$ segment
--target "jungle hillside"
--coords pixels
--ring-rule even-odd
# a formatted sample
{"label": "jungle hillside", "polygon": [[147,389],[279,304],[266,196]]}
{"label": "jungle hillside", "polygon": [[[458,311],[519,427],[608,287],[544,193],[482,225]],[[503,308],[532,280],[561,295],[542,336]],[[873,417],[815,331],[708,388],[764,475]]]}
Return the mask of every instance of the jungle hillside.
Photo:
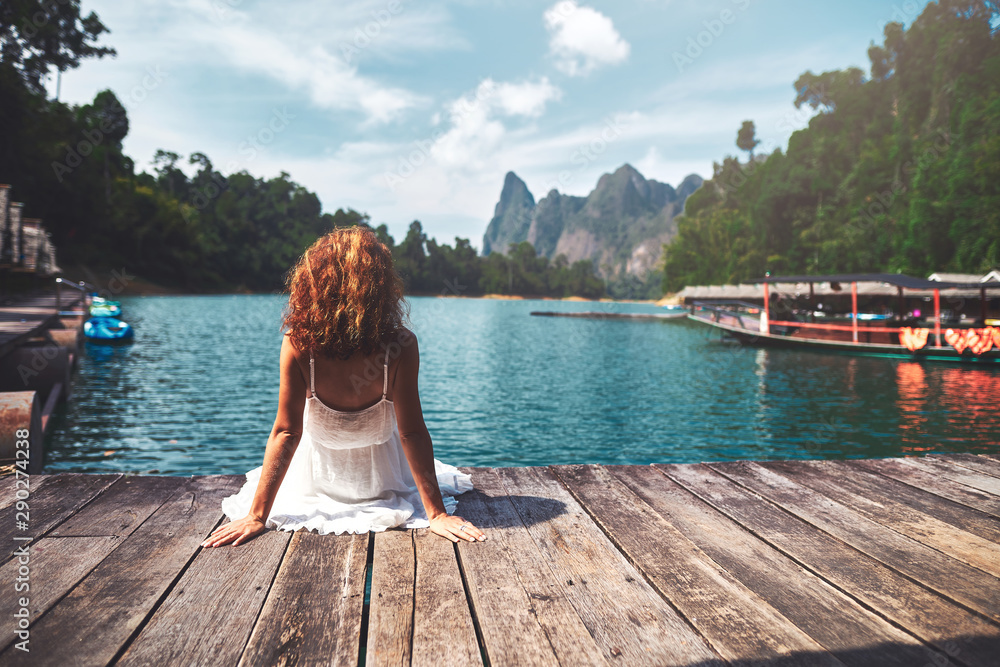
{"label": "jungle hillside", "polygon": [[687,285],[733,283],[765,275],[843,272],[900,272],[924,277],[935,271],[983,273],[1000,266],[1000,41],[997,36],[998,10],[995,2],[942,0],[930,3],[906,30],[899,22],[886,24],[883,44],[869,47],[870,72],[855,68],[815,74],[808,70],[794,83],[795,107],[817,110],[807,127],[791,135],[786,153],[779,148],[768,154],[754,154],[758,143],[752,121],[744,123],[737,136],[737,146],[748,154],[744,161],[732,156],[714,165],[712,178],[688,199],[674,241],[665,247],[663,289],[672,292]]}

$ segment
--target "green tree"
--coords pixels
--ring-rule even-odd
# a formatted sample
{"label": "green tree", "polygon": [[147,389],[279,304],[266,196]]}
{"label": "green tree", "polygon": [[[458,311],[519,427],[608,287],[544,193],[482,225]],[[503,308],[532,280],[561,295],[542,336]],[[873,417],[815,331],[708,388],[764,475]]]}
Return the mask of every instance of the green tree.
{"label": "green tree", "polygon": [[79,0],[8,0],[0,5],[0,66],[13,69],[29,89],[38,94],[44,94],[44,79],[52,67],[61,72],[78,66],[83,58],[100,57],[117,54],[113,48],[97,45],[100,36],[109,31],[94,12],[82,17]]}
{"label": "green tree", "polygon": [[753,160],[754,150],[760,142],[756,137],[756,131],[753,121],[744,121],[738,133],[736,144],[740,149],[748,152],[751,160]]}

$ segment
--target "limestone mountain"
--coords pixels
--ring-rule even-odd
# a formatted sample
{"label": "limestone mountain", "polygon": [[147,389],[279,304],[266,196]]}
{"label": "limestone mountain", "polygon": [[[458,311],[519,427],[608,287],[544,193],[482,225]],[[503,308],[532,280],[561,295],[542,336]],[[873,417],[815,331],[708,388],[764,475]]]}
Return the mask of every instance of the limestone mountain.
{"label": "limestone mountain", "polygon": [[669,185],[645,178],[631,165],[625,164],[613,173],[603,175],[592,192],[586,197],[561,194],[555,188],[537,203],[523,181],[512,172],[507,173],[499,203],[484,235],[483,254],[506,251],[510,243],[531,242],[539,254],[551,258],[564,255],[570,263],[582,259],[592,259],[600,274],[607,278],[628,274],[641,277],[656,269],[662,253],[662,245],[670,241],[676,233],[674,218],[682,212],[686,198],[702,184],[702,178],[694,174],[687,176],[676,189]]}

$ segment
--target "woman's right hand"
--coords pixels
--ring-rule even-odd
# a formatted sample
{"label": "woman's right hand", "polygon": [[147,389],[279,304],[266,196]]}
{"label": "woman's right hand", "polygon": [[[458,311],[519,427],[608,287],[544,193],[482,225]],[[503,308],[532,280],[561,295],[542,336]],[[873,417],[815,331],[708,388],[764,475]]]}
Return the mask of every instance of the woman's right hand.
{"label": "woman's right hand", "polygon": [[257,535],[266,531],[266,524],[252,514],[245,517],[218,527],[200,546],[205,547],[213,547],[222,546],[231,542],[236,546],[247,541]]}
{"label": "woman's right hand", "polygon": [[441,514],[429,520],[431,531],[449,539],[453,542],[457,543],[460,538],[469,541],[483,541],[487,539],[486,535],[474,525],[458,516],[445,514]]}

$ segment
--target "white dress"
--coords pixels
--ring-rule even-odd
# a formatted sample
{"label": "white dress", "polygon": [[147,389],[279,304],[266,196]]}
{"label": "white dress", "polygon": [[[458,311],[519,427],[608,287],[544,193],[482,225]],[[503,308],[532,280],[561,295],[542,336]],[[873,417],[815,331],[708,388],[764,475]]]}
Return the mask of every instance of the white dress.
{"label": "white dress", "polygon": [[[388,354],[384,368],[383,397],[378,403],[360,411],[338,411],[323,404],[315,394],[314,359],[310,353],[310,396],[305,401],[302,435],[276,496],[265,526],[290,531],[303,528],[325,534],[380,532],[390,528],[421,528],[429,525],[421,499],[402,448],[392,401],[387,400]],[[435,459],[435,471],[447,512],[452,515],[458,502],[453,497],[473,488],[471,476]],[[240,491],[222,500],[222,510],[232,521],[248,515],[260,479],[262,466],[246,472],[246,481]]]}

